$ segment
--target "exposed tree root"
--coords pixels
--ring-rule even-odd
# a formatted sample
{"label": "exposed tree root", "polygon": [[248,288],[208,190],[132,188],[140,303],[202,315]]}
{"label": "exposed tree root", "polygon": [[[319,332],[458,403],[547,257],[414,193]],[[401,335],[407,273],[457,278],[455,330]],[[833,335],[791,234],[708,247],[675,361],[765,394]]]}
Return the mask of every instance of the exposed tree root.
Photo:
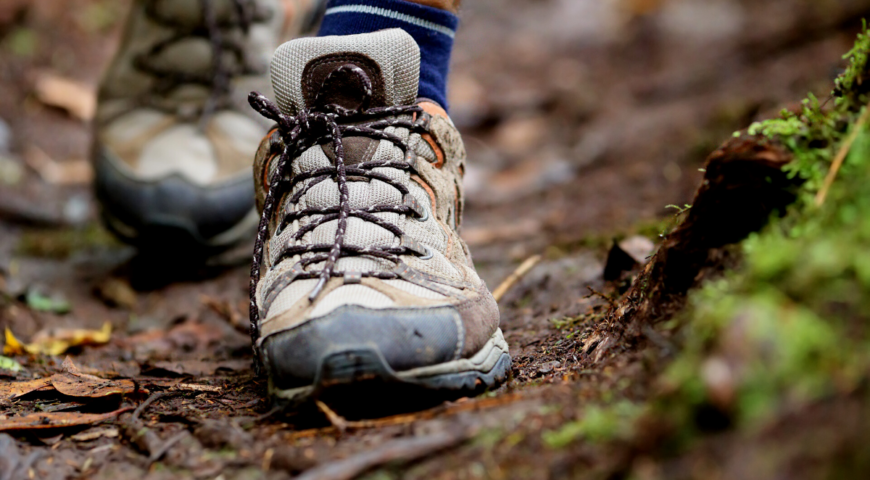
{"label": "exposed tree root", "polygon": [[727,142],[708,157],[704,179],[684,220],[665,240],[658,251],[633,283],[631,288],[610,310],[603,321],[597,325],[585,344],[585,360],[591,364],[600,361],[616,348],[633,348],[644,335],[644,327],[667,319],[683,307],[688,291],[705,279],[739,260],[727,247],[744,239],[751,233],[760,230],[775,212],[782,212],[794,199],[795,182],[781,169],[793,159],[785,150],[764,137],[743,135]]}

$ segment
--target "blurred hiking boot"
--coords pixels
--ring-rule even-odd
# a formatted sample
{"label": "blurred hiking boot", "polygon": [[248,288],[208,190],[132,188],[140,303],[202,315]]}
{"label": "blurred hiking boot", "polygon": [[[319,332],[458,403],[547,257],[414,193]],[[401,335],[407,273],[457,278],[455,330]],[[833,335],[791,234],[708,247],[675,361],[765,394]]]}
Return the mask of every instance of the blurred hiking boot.
{"label": "blurred hiking boot", "polygon": [[297,36],[311,23],[321,0],[138,0],[133,3],[122,42],[105,75],[100,88],[92,157],[96,173],[95,188],[104,222],[118,237],[146,251],[208,256],[246,240],[252,242],[258,219],[254,206],[254,190],[250,175],[250,153],[256,149],[270,125],[248,107],[246,97],[251,90],[268,88],[268,63],[271,52],[288,36]]}
{"label": "blurred hiking boot", "polygon": [[[251,94],[251,105],[279,125],[260,145],[255,162],[256,201],[263,212],[252,271],[252,332],[260,362],[269,376],[269,391],[277,400],[294,403],[340,389],[361,393],[373,386],[374,399],[386,401],[383,386],[402,386],[432,396],[457,397],[479,392],[504,380],[511,365],[507,345],[500,329],[497,303],[475,271],[466,245],[457,233],[464,203],[461,184],[466,154],[460,135],[442,108],[417,96],[420,64],[419,47],[406,31],[394,29],[369,34],[300,39],[282,45],[273,56],[271,72],[277,106],[262,95]],[[356,401],[369,396],[351,396]]]}

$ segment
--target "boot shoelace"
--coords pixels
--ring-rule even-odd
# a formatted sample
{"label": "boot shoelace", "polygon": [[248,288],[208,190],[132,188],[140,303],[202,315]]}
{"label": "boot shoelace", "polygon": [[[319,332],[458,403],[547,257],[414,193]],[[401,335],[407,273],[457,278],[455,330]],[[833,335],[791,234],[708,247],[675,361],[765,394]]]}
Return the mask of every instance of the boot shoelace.
{"label": "boot shoelace", "polygon": [[[228,0],[232,10],[231,20],[218,20],[214,0],[199,0],[202,16],[202,20],[199,25],[191,26],[160,14],[157,8],[158,0],[154,0],[146,4],[145,11],[146,15],[159,25],[172,29],[174,33],[169,37],[153,45],[148,52],[138,55],[134,60],[134,64],[137,69],[157,78],[155,92],[164,95],[184,84],[197,84],[210,87],[211,91],[200,113],[200,128],[204,127],[214,111],[227,107],[227,99],[231,91],[231,78],[238,76],[263,73],[249,64],[242,46],[225,35],[225,30],[239,28],[246,37],[252,24],[267,21],[271,15],[258,9],[255,0]],[[157,66],[153,59],[169,47],[186,38],[192,37],[206,38],[210,44],[213,57],[211,70],[206,73],[193,73]],[[236,57],[239,66],[233,68],[226,63],[225,55],[228,51]]]}
{"label": "boot shoelace", "polygon": [[[309,208],[285,213],[278,227],[278,232],[294,221],[307,217],[320,216],[303,226],[290,237],[293,242],[327,222],[338,221],[334,241],[330,244],[286,245],[281,253],[280,259],[309,254],[297,263],[282,286],[299,279],[320,279],[308,297],[311,302],[317,298],[328,280],[333,277],[344,277],[346,283],[358,283],[362,277],[385,279],[401,278],[395,271],[345,272],[335,271],[336,263],[341,257],[367,256],[390,261],[398,266],[402,264],[400,256],[409,254],[425,257],[432,254],[428,249],[405,235],[399,227],[378,217],[376,213],[393,213],[424,218],[427,214],[411,194],[408,187],[373,169],[387,167],[410,171],[415,171],[416,154],[402,138],[383,131],[387,127],[405,128],[412,132],[428,133],[428,123],[420,106],[405,106],[365,108],[371,97],[371,81],[361,68],[346,64],[335,71],[349,70],[358,77],[364,86],[366,97],[359,109],[348,109],[335,105],[314,109],[301,108],[295,117],[283,114],[276,105],[259,93],[251,92],[249,102],[260,114],[276,123],[283,145],[270,181],[256,238],[250,283],[250,310],[251,332],[254,342],[259,336],[258,325],[260,310],[256,302],[256,291],[260,276],[265,241],[278,201],[300,183],[308,181],[288,199],[292,206],[314,186],[328,179],[335,179],[339,192],[339,205],[326,208]],[[400,161],[388,160],[370,161],[349,166],[345,164],[345,156],[342,139],[349,136],[362,136],[391,142],[402,150],[404,159]],[[403,204],[377,205],[361,209],[352,209],[349,202],[348,181],[382,181],[397,189],[403,196]],[[382,227],[401,239],[400,246],[357,246],[345,244],[345,234],[349,217],[355,217]],[[334,143],[335,159],[333,166],[319,168],[293,176],[290,169],[293,160],[309,148],[330,142]],[[306,267],[322,261],[324,265],[320,271],[306,271]],[[399,118],[416,115],[416,121]]]}

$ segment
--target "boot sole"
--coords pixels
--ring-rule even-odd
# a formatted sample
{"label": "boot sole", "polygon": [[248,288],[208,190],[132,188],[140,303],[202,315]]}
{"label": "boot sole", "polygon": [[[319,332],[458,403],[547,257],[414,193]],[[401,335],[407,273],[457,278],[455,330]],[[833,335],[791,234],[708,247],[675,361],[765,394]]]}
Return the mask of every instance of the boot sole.
{"label": "boot sole", "polygon": [[233,227],[215,237],[207,239],[200,237],[192,226],[177,219],[166,219],[156,218],[137,228],[129,226],[103,209],[100,216],[104,226],[119,239],[142,250],[148,250],[163,252],[168,246],[181,252],[199,253],[205,258],[218,254],[254,238],[259,218],[256,211],[252,211]]}
{"label": "boot sole", "polygon": [[320,360],[318,373],[312,385],[289,389],[276,388],[270,378],[269,393],[277,404],[287,407],[297,407],[312,400],[325,398],[365,409],[364,403],[371,400],[384,406],[392,398],[396,398],[401,403],[413,403],[417,400],[439,403],[446,400],[475,395],[496,387],[507,379],[511,364],[508,346],[501,329],[497,329],[484,346],[472,357],[399,372],[393,370],[376,347],[358,347],[337,352],[327,352]]}

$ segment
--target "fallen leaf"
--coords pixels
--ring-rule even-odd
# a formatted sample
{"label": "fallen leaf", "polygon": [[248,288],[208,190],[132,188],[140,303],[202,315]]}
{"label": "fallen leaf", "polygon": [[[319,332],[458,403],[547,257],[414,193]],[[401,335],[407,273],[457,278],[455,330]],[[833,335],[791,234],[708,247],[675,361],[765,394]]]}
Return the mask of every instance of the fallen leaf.
{"label": "fallen leaf", "polygon": [[63,109],[81,120],[88,121],[93,118],[96,108],[96,90],[92,87],[52,73],[44,73],[36,79],[35,90],[36,98],[47,105]]}
{"label": "fallen leaf", "polygon": [[141,386],[147,388],[147,387],[170,388],[177,386],[183,382],[184,378],[164,378],[142,377],[138,377],[136,380]]}
{"label": "fallen leaf", "polygon": [[45,295],[35,289],[31,289],[26,293],[25,300],[28,306],[33,309],[39,311],[56,313],[60,314],[67,313],[71,310],[71,306],[68,301],[62,298],[49,296]]}
{"label": "fallen leaf", "polygon": [[222,342],[225,344],[226,340],[224,332],[212,325],[197,321],[188,321],[174,326],[170,330],[160,329],[149,330],[129,337],[122,340],[122,346],[132,350],[138,355],[147,356],[156,356],[160,354],[170,354],[179,350],[190,351],[203,350]]}
{"label": "fallen leaf", "polygon": [[55,435],[46,437],[36,437],[39,441],[48,446],[55,445],[63,439],[63,433]]}
{"label": "fallen leaf", "polygon": [[0,383],[0,397],[10,399],[19,397],[35,391],[43,391],[53,389],[50,378],[42,378],[27,381],[13,382],[6,382]]}
{"label": "fallen leaf", "polygon": [[126,379],[111,380],[81,373],[68,356],[62,365],[66,372],[56,374],[51,377],[51,383],[57,391],[64,395],[75,397],[99,398],[113,395],[134,393],[137,385],[132,380]]}
{"label": "fallen leaf", "polygon": [[51,377],[51,384],[56,390],[64,395],[75,397],[79,397],[98,398],[113,395],[133,393],[136,389],[135,383],[131,380],[126,379],[114,380],[103,379],[84,374],[76,375],[65,373],[61,374],[56,374]]}
{"label": "fallen leaf", "polygon": [[119,430],[114,427],[108,427],[106,428],[95,428],[70,436],[71,439],[82,442],[95,440],[102,437],[111,438],[119,437]]}
{"label": "fallen leaf", "polygon": [[8,370],[13,372],[17,372],[22,370],[22,366],[18,362],[13,359],[4,356],[0,356],[0,369]]}
{"label": "fallen leaf", "polygon": [[4,355],[11,355],[22,354],[27,353],[24,346],[12,333],[8,326],[5,329],[5,342],[3,350]]}
{"label": "fallen leaf", "polygon": [[78,329],[55,329],[38,332],[29,344],[24,344],[17,339],[7,327],[6,332],[6,343],[3,354],[10,355],[27,353],[35,355],[41,354],[54,356],[61,355],[71,348],[86,345],[99,345],[107,343],[111,337],[112,325],[107,321],[100,330]]}
{"label": "fallen leaf", "polygon": [[180,383],[171,388],[170,390],[179,390],[194,391],[207,392],[218,393],[222,391],[222,388],[217,386],[204,385],[200,384],[188,384]]}
{"label": "fallen leaf", "polygon": [[76,402],[65,402],[61,403],[57,403],[44,405],[40,406],[40,410],[44,412],[54,412],[68,410],[78,410],[87,405],[86,403]]}
{"label": "fallen leaf", "polygon": [[199,360],[181,360],[179,361],[159,361],[150,363],[143,371],[143,374],[160,377],[173,376],[204,376],[213,375],[220,370],[225,370],[233,372],[249,369],[251,362],[247,360],[207,361]]}
{"label": "fallen leaf", "polygon": [[81,158],[70,159],[60,162],[55,160],[38,147],[31,146],[27,148],[24,156],[26,164],[31,168],[36,171],[45,182],[56,185],[82,185],[91,183],[93,179],[93,168],[88,160]]}
{"label": "fallen leaf", "polygon": [[114,418],[122,413],[133,410],[133,407],[126,407],[115,411],[101,414],[89,414],[74,412],[36,413],[0,420],[0,431],[45,429],[54,428],[60,428],[92,424],[97,423]]}
{"label": "fallen leaf", "polygon": [[137,300],[136,294],[127,281],[110,277],[103,281],[95,287],[94,293],[109,306],[123,308],[131,310],[136,306]]}

